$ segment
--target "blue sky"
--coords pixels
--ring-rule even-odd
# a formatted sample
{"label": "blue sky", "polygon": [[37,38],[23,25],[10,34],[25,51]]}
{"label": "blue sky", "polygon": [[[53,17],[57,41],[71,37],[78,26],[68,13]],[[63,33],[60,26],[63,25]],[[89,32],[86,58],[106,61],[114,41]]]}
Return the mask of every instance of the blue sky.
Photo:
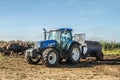
{"label": "blue sky", "polygon": [[25,40],[42,40],[43,38],[43,33],[42,28],[51,29],[51,28],[68,27],[74,29],[74,33],[86,33],[87,39],[92,40],[99,40],[120,41],[120,0],[0,0],[0,40]]}

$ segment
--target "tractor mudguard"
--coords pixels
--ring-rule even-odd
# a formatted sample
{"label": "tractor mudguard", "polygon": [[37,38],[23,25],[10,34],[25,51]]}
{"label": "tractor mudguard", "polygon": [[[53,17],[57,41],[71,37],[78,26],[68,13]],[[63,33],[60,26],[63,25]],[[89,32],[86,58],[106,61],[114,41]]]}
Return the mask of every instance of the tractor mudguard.
{"label": "tractor mudguard", "polygon": [[74,44],[76,44],[81,45],[76,41],[71,40],[70,42],[69,40],[66,46],[67,51],[69,51],[70,47]]}

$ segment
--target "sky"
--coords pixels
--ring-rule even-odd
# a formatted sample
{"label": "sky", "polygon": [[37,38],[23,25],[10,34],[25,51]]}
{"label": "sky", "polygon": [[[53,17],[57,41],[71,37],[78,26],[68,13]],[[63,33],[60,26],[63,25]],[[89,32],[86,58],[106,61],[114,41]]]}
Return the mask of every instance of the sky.
{"label": "sky", "polygon": [[73,33],[85,33],[86,35],[86,39],[89,40],[96,40],[115,41],[120,41],[120,0],[0,0],[0,40],[28,40],[33,41],[42,40],[43,38],[43,30],[41,29],[45,28],[48,30],[52,29],[53,28],[65,28],[63,27],[71,28],[73,29]]}

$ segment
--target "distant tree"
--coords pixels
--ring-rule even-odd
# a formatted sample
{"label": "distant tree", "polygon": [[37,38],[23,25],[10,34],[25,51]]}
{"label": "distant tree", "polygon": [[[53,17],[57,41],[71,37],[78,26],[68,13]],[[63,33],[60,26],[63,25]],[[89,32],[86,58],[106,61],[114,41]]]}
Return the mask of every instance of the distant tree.
{"label": "distant tree", "polygon": [[113,41],[115,42],[106,42],[102,41],[99,43],[101,43],[104,50],[111,50],[120,49],[120,43]]}

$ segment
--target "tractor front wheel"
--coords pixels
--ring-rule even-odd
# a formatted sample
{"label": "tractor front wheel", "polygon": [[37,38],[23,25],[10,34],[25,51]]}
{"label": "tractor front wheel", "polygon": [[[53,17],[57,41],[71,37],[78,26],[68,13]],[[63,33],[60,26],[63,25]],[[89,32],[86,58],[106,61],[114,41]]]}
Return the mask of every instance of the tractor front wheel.
{"label": "tractor front wheel", "polygon": [[26,56],[26,60],[28,64],[38,64],[40,62],[40,58],[36,57],[37,58],[27,57]]}
{"label": "tractor front wheel", "polygon": [[58,64],[59,56],[57,50],[53,48],[50,48],[46,49],[43,53],[43,64],[48,67],[52,67],[57,65]]}

